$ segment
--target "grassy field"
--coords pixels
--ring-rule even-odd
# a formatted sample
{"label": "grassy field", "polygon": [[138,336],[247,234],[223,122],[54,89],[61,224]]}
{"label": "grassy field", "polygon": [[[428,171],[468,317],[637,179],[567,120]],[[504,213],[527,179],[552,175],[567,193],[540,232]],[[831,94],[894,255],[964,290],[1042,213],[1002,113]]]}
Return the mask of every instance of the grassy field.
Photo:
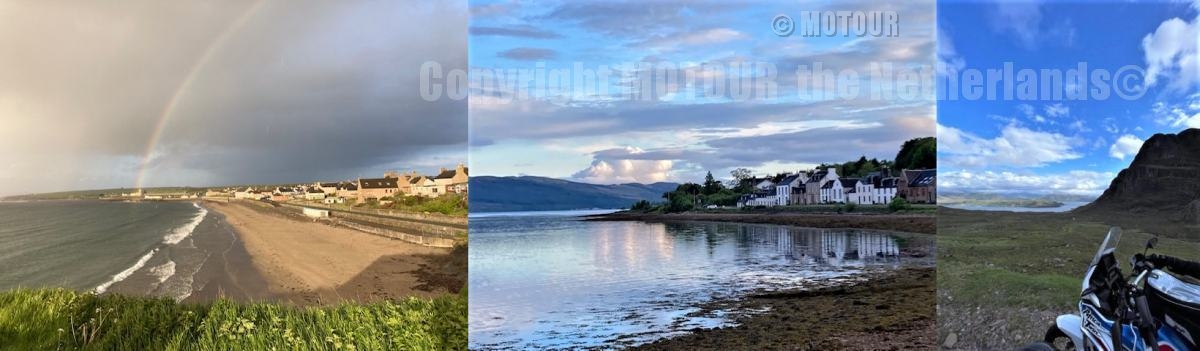
{"label": "grassy field", "polygon": [[[362,204],[350,198],[346,204],[332,205],[326,205],[335,208],[348,209],[352,207],[371,209],[385,209],[405,211],[417,213],[427,212],[432,213],[438,213],[451,216],[467,216],[469,207],[465,196],[457,194],[446,194],[433,198],[418,196],[385,197],[379,200],[370,199]],[[387,203],[386,206],[380,202]]]}
{"label": "grassy field", "polygon": [[[1096,220],[1087,220],[1064,213],[975,212],[941,208],[938,212],[937,256],[938,268],[938,337],[944,348],[950,334],[955,334],[952,349],[1012,349],[1040,339],[1058,314],[1073,312],[1078,299],[1083,273],[1110,227]],[[1128,258],[1141,250],[1152,235],[1135,227],[1126,227],[1117,252],[1118,259],[1128,271]],[[1168,238],[1163,236],[1154,252],[1192,259],[1200,259],[1200,243]]]}
{"label": "grassy field", "polygon": [[403,301],[302,308],[276,304],[260,303],[245,304],[222,300],[209,304],[181,304],[169,299],[106,295],[99,296],[62,289],[19,290],[0,292],[0,350],[465,350],[467,343],[467,292],[428,300],[415,298]]}

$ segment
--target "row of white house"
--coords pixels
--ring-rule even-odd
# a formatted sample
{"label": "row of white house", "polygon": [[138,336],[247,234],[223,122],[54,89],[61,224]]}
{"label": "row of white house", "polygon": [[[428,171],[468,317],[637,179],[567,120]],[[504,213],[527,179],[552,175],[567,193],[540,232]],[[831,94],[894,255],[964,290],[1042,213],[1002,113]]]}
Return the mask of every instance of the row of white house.
{"label": "row of white house", "polygon": [[755,189],[753,193],[744,195],[738,201],[737,206],[772,206],[851,203],[858,204],[888,204],[897,196],[905,197],[909,202],[920,203],[931,203],[935,202],[936,170],[903,170],[899,177],[891,176],[887,170],[880,172],[873,172],[862,178],[841,178],[833,167],[817,171],[782,174],[770,177],[752,179]]}

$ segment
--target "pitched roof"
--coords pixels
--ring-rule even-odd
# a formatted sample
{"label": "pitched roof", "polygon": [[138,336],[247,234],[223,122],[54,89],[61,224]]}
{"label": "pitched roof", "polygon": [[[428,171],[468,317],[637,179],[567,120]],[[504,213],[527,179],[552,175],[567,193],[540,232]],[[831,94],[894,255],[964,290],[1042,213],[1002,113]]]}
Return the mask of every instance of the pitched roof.
{"label": "pitched roof", "polygon": [[371,179],[360,179],[359,181],[363,189],[371,189],[394,188],[398,188],[397,183],[397,179],[393,178],[375,178]]}
{"label": "pitched roof", "polygon": [[825,178],[826,174],[827,176],[828,171],[822,170],[823,171],[818,171],[809,176],[808,181],[807,179],[806,183],[813,183],[818,182]]}
{"label": "pitched roof", "polygon": [[874,188],[893,188],[897,187],[897,184],[900,178],[890,177],[889,178],[875,179],[874,184]]}
{"label": "pitched roof", "polygon": [[840,178],[839,180],[841,183],[842,187],[847,188],[851,188],[855,187],[856,183],[858,182],[858,178]]}
{"label": "pitched roof", "polygon": [[778,183],[781,184],[790,184],[800,178],[801,178],[801,174],[794,174],[786,177],[782,179],[783,180]]}
{"label": "pitched roof", "polygon": [[905,170],[904,175],[908,182],[908,187],[925,187],[934,185],[936,180],[936,169],[927,169],[925,170]]}

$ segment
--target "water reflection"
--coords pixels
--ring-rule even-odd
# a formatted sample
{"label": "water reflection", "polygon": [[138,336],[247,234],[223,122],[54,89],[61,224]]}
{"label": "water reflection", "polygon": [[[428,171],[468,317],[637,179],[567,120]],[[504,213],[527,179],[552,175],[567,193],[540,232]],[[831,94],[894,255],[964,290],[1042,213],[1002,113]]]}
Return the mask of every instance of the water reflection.
{"label": "water reflection", "polygon": [[[584,222],[565,217],[498,217],[471,219],[470,278],[470,338],[473,349],[595,347],[617,341],[642,342],[677,334],[696,327],[712,327],[728,323],[720,313],[700,316],[690,314],[707,301],[738,296],[752,290],[786,289],[828,283],[874,269],[888,269],[909,260],[899,255],[901,247],[893,236],[874,231],[797,228],[779,226],[697,222],[657,223],[627,222]],[[932,240],[917,245],[932,245]]]}

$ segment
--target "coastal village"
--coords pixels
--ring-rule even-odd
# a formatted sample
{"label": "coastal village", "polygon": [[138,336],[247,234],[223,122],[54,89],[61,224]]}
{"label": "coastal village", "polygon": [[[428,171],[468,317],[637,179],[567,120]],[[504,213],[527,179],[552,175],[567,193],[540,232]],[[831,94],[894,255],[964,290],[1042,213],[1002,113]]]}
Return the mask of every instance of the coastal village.
{"label": "coastal village", "polygon": [[926,204],[936,204],[936,169],[914,169],[902,170],[897,177],[886,169],[869,173],[861,178],[840,178],[835,168],[829,168],[809,172],[781,173],[773,176],[755,177],[743,180],[753,185],[753,192],[741,196],[737,202],[737,207],[765,207],[799,205],[834,204],[889,204],[896,197],[904,199],[909,203]]}
{"label": "coastal village", "polygon": [[336,204],[376,202],[383,206],[398,198],[412,196],[430,198],[451,194],[466,196],[468,192],[469,169],[461,163],[452,169],[441,168],[436,175],[428,176],[419,174],[414,171],[406,172],[388,171],[380,178],[360,178],[348,181],[332,182],[317,182],[305,184],[285,185],[269,187],[229,187],[218,189],[209,189],[202,193],[179,192],[171,193],[148,193],[140,189],[108,198],[130,200],[183,200],[204,198],[216,200],[229,199],[268,200],[278,202],[287,202],[291,201],[321,203],[328,205]]}

